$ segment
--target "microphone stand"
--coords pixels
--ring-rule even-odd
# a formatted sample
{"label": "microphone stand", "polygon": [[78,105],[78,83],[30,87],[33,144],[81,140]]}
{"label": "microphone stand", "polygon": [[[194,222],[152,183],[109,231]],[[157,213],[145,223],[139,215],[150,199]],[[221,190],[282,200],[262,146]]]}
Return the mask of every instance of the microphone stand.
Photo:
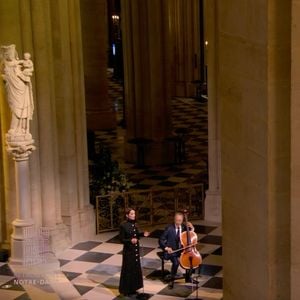
{"label": "microphone stand", "polygon": [[[200,299],[199,298],[199,283],[198,278],[202,276],[198,273],[198,275],[194,277],[196,282],[197,283],[192,282],[192,286],[194,287],[195,286],[196,293],[196,297],[194,298],[187,298],[184,300],[202,300]],[[194,281],[193,276],[190,276],[192,277],[192,281],[193,279]]]}

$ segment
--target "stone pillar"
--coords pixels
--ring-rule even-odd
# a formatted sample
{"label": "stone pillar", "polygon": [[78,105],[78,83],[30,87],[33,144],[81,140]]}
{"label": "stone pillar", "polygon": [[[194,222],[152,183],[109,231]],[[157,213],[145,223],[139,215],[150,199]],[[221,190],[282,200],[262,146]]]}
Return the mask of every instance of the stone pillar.
{"label": "stone pillar", "polygon": [[299,224],[300,198],[300,138],[299,134],[300,130],[300,104],[299,100],[300,94],[300,76],[299,72],[300,68],[300,42],[299,38],[300,32],[300,1],[296,0],[292,0],[292,36],[291,45],[292,49],[291,51],[292,55],[291,62],[292,60],[291,79],[291,221],[290,225],[291,231],[291,274],[290,272],[291,280],[291,300],[295,300],[300,299],[300,288],[299,284],[300,272],[300,228]]}
{"label": "stone pillar", "polygon": [[[42,208],[41,195],[41,189],[40,178],[41,174],[40,165],[40,155],[39,151],[36,151],[29,161],[30,169],[30,174],[32,209],[32,216],[37,227],[43,226],[42,216],[41,212]],[[30,1],[26,0],[27,1],[19,1],[19,18],[20,26],[19,24],[20,31],[19,33],[21,41],[20,49],[23,49],[23,53],[24,52],[34,53],[34,49],[32,31],[31,17],[32,17],[31,5]],[[37,117],[35,117],[32,123],[32,133],[36,141],[39,141],[39,129]],[[33,83],[33,93],[36,97],[35,89],[35,86]],[[11,13],[7,13],[8,15]]]}
{"label": "stone pillar", "polygon": [[291,1],[248,0],[242,1],[229,0],[227,1],[218,1],[218,50],[219,62],[218,85],[218,96],[221,102],[222,195],[223,233],[224,300],[283,299],[290,299],[290,123],[290,77],[291,55],[290,38],[291,26],[290,21]]}
{"label": "stone pillar", "polygon": [[16,195],[16,207],[17,217],[13,222],[13,232],[11,236],[11,252],[10,263],[15,264],[26,264],[27,257],[26,254],[26,241],[35,235],[35,229],[34,222],[32,218],[31,207],[30,178],[29,169],[29,156],[34,148],[32,138],[26,139],[19,141],[7,139],[8,147],[8,152],[11,152],[14,158],[15,162]]}
{"label": "stone pillar", "polygon": [[[5,248],[10,248],[11,239],[12,223],[15,218],[16,220],[15,202],[11,203],[12,199],[16,199],[15,181],[14,162],[9,156],[6,150],[6,134],[9,128],[9,124],[11,116],[10,110],[5,100],[4,86],[1,81],[0,86],[2,92],[0,104],[0,118],[1,152],[0,163],[1,169],[0,173],[1,187],[1,193],[0,198],[1,204],[1,211],[6,213],[0,214],[1,226],[1,245]],[[8,2],[0,1],[0,45],[11,44],[15,44],[18,49],[22,50],[21,45],[22,44],[19,32],[20,25],[18,17],[18,11],[17,0],[15,0]],[[14,24],[11,26],[7,26],[7,24]]]}
{"label": "stone pillar", "polygon": [[[69,168],[68,173],[68,177],[71,182],[76,183],[75,197],[69,192],[75,188],[69,182],[69,188],[64,193],[65,196],[62,202],[63,214],[63,220],[71,228],[71,239],[73,243],[93,237],[95,233],[95,214],[94,209],[89,200],[89,183],[87,145],[86,127],[87,120],[85,114],[84,72],[83,54],[81,49],[84,42],[81,36],[81,21],[80,16],[81,2],[77,0],[68,1],[68,5],[64,11],[68,15],[69,31],[64,33],[69,37],[70,46],[68,54],[69,63],[70,63],[69,73],[72,80],[72,89],[70,92],[71,96],[67,98],[72,108],[71,118],[68,125],[70,129],[74,134],[72,142],[76,150],[69,158],[67,164]],[[68,152],[69,144],[64,144],[64,152]],[[61,162],[64,158],[64,154],[61,152]],[[63,16],[61,22],[62,29],[63,27]],[[75,169],[71,166],[73,163],[76,167]],[[71,174],[75,171],[75,176]]]}
{"label": "stone pillar", "polygon": [[113,104],[108,97],[108,83],[107,72],[108,62],[107,55],[108,57],[107,16],[107,0],[80,0],[81,27],[82,33],[82,42],[84,65],[85,94],[86,102],[87,128],[92,130],[111,129],[116,127],[116,115],[113,109]]}
{"label": "stone pillar", "polygon": [[[67,102],[67,97],[62,99],[61,95],[58,90],[60,76],[62,72],[58,72],[56,68],[58,59],[60,56],[53,43],[54,30],[53,26],[55,18],[59,18],[63,14],[63,10],[57,8],[56,13],[51,10],[54,1],[33,1],[30,5],[30,11],[32,18],[30,24],[32,32],[32,40],[34,52],[35,66],[35,85],[37,104],[37,124],[39,136],[39,143],[38,147],[40,172],[39,177],[40,182],[35,182],[41,189],[40,199],[41,203],[42,226],[46,227],[50,230],[51,240],[51,246],[54,253],[59,253],[71,244],[71,240],[69,236],[69,229],[67,225],[63,223],[62,216],[62,202],[65,197],[61,189],[61,182],[68,180],[66,175],[61,176],[59,149],[65,146],[58,137],[63,133],[58,131],[60,120],[67,121],[67,114],[63,117],[58,113]],[[34,176],[37,177],[36,170],[33,171]],[[57,106],[56,99],[61,101]],[[68,156],[65,156],[65,160],[68,161]],[[63,74],[67,75],[65,69]],[[56,58],[53,51],[56,51]]]}
{"label": "stone pillar", "polygon": [[87,121],[84,112],[86,108],[84,81],[84,72],[82,46],[83,41],[79,33],[81,29],[80,22],[80,4],[78,0],[76,0],[69,3],[69,10],[72,17],[69,19],[70,27],[70,38],[72,42],[72,51],[70,51],[71,59],[73,82],[74,113],[74,118],[76,119],[75,126],[75,142],[77,151],[76,155],[77,171],[77,180],[81,183],[78,187],[78,195],[79,201],[78,205],[79,209],[85,213],[90,214],[92,208],[89,201],[89,174],[87,158],[88,156],[87,143],[81,141],[87,141],[86,131],[87,133]]}
{"label": "stone pillar", "polygon": [[209,99],[208,104],[208,147],[209,189],[206,193],[205,206],[205,219],[209,221],[221,222],[221,168],[220,134],[220,112],[217,89],[218,89],[217,83],[218,65],[218,39],[217,34],[218,24],[217,7],[216,0],[206,0],[205,7],[206,12],[205,15],[206,38],[208,42],[207,47],[208,81],[208,95]]}
{"label": "stone pillar", "polygon": [[[36,34],[42,43],[42,37],[48,37],[49,48],[44,51],[50,55],[44,58],[52,62],[51,69],[46,73],[52,86],[52,94],[49,94],[50,98],[44,103],[53,114],[53,128],[51,134],[56,140],[56,146],[50,154],[56,157],[53,167],[56,190],[53,185],[48,185],[49,193],[57,193],[57,205],[55,209],[56,215],[57,231],[53,233],[57,242],[58,251],[66,247],[68,241],[74,243],[80,240],[88,238],[94,235],[95,228],[93,207],[89,204],[88,181],[87,146],[84,88],[82,47],[80,19],[80,5],[79,0],[62,1],[58,0],[53,0],[43,3],[38,1],[36,5],[41,5],[40,11],[44,11],[44,29],[49,33],[40,36]],[[44,198],[51,204],[51,194]],[[40,77],[40,85],[45,82]],[[44,148],[43,156],[47,154]],[[55,217],[50,219],[55,222]],[[44,130],[49,129],[47,126]]]}
{"label": "stone pillar", "polygon": [[0,210],[3,212],[0,216],[0,239],[2,247],[8,249],[10,246],[12,223],[16,216],[15,205],[8,205],[7,199],[16,199],[15,186],[15,182],[14,161],[7,156],[9,156],[6,150],[6,134],[9,130],[10,114],[9,108],[6,102],[4,86],[2,80],[0,80],[0,133],[1,137],[0,158]]}
{"label": "stone pillar", "polygon": [[[171,135],[171,114],[170,107],[171,95],[170,84],[173,80],[170,70],[171,66],[171,45],[170,41],[171,37],[170,30],[170,4],[169,0],[164,1],[156,0],[147,0],[143,1],[135,0],[124,0],[122,3],[122,28],[124,63],[124,69],[126,120],[127,127],[126,140],[128,142],[133,139],[139,138],[151,140],[151,143],[147,144],[145,148],[145,164],[151,165],[167,163],[173,161],[172,153],[175,152],[170,149],[170,145],[165,139]],[[125,151],[126,158],[130,161],[136,162],[136,146],[127,142]]]}
{"label": "stone pillar", "polygon": [[[4,145],[5,145],[5,135],[8,130],[8,126],[9,122],[8,117],[8,107],[5,102],[4,87],[2,80],[0,80],[0,125],[1,140],[0,155],[0,182],[5,183],[5,173],[7,174],[10,169],[5,163],[10,162],[6,157],[8,155]],[[0,217],[0,241],[2,242],[2,246],[5,242],[7,248],[9,243],[8,238],[9,235],[6,224],[7,217],[4,213]],[[1,211],[5,211],[5,202],[7,191],[6,192],[7,187],[3,184],[0,184],[0,201]]]}
{"label": "stone pillar", "polygon": [[174,67],[173,67],[175,76],[174,89],[172,92],[172,96],[189,97],[194,97],[196,94],[196,85],[192,82],[200,79],[200,31],[199,8],[199,0],[172,0],[172,27],[174,59]]}
{"label": "stone pillar", "polygon": [[56,225],[56,213],[57,205],[60,205],[60,190],[58,172],[58,154],[57,131],[56,121],[57,122],[56,108],[54,100],[55,95],[54,66],[54,62],[52,48],[53,46],[51,36],[52,36],[51,25],[50,5],[48,1],[33,1],[31,5],[33,44],[34,51],[33,55],[35,62],[35,80],[36,98],[38,102],[37,109],[37,113],[39,137],[39,143],[38,147],[39,151],[41,172],[40,175],[42,211],[42,226],[48,227],[54,229]]}

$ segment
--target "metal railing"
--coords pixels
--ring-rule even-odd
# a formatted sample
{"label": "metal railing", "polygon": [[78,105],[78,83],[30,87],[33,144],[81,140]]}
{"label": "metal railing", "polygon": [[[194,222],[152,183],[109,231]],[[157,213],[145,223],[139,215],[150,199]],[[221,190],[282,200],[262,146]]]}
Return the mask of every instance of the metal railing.
{"label": "metal railing", "polygon": [[120,224],[124,219],[125,207],[132,207],[136,209],[139,225],[153,225],[167,223],[172,221],[175,212],[187,209],[189,212],[189,219],[202,219],[204,216],[204,184],[200,183],[199,184],[179,185],[174,187],[124,192],[113,192],[107,195],[96,197],[96,219],[97,233],[118,229]]}

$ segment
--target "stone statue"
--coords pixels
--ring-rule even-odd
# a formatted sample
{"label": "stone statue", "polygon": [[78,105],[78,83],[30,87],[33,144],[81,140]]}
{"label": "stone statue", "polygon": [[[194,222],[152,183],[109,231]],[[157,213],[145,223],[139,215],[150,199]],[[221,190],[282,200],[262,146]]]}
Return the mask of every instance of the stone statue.
{"label": "stone statue", "polygon": [[7,148],[8,152],[13,154],[15,159],[23,159],[29,156],[29,155],[35,148],[33,145],[34,141],[30,132],[30,120],[32,120],[34,106],[32,88],[31,79],[34,69],[30,54],[25,52],[24,56],[24,60],[19,60],[15,45],[10,45],[8,46],[1,46],[1,58],[0,71],[5,84],[7,101],[12,113],[10,128],[6,136]]}
{"label": "stone statue", "polygon": [[11,125],[8,134],[12,136],[24,135],[29,134],[30,127],[29,126],[29,122],[32,118],[34,108],[32,90],[31,78],[33,71],[33,63],[30,58],[31,58],[29,53],[24,53],[24,60],[19,60],[15,45],[1,46],[2,62],[1,74],[4,80],[7,93],[7,100],[12,113]]}

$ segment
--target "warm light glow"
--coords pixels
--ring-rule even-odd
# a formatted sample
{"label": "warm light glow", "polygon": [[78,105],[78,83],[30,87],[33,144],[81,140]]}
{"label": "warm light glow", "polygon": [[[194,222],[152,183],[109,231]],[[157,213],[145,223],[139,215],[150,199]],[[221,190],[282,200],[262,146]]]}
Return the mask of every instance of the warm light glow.
{"label": "warm light glow", "polygon": [[205,41],[205,46],[208,46],[208,41]]}
{"label": "warm light glow", "polygon": [[119,16],[117,15],[112,15],[112,19],[115,20],[119,20]]}

